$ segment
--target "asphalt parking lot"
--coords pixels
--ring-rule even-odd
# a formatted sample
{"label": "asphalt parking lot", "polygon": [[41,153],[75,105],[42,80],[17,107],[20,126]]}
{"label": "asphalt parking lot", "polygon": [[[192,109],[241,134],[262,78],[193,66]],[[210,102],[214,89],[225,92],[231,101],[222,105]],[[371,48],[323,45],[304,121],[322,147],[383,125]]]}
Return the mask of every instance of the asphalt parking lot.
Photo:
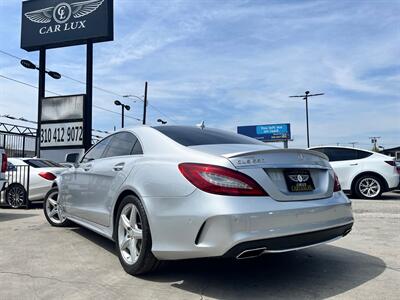
{"label": "asphalt parking lot", "polygon": [[266,255],[256,259],[239,261],[215,259],[206,259],[165,263],[157,273],[141,277],[133,277],[126,274],[120,265],[112,242],[81,227],[61,228],[53,228],[48,225],[40,208],[27,210],[0,209],[0,299],[157,299],[264,299],[269,298],[318,299],[330,297],[342,299],[400,299],[400,291],[398,287],[400,280],[400,192],[385,194],[380,201],[354,200],[353,205],[356,221],[352,233],[343,239],[330,244],[290,253]]}

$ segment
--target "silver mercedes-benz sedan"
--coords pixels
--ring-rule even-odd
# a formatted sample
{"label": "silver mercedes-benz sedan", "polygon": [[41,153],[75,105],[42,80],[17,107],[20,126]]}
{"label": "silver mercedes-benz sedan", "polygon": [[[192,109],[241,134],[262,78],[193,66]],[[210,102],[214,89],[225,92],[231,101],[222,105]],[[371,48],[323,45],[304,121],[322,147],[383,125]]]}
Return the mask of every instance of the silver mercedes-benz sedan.
{"label": "silver mercedes-benz sedan", "polygon": [[221,130],[184,126],[163,126],[157,127],[139,126],[114,133],[97,143],[71,168],[58,177],[45,199],[44,214],[52,226],[66,226],[72,221],[115,241],[119,259],[124,269],[132,275],[152,271],[161,260],[173,260],[206,257],[233,257],[239,259],[254,257],[262,254],[295,250],[334,240],[349,233],[353,224],[351,203],[341,190],[340,185],[325,155],[315,151],[295,149],[277,149],[251,138]]}

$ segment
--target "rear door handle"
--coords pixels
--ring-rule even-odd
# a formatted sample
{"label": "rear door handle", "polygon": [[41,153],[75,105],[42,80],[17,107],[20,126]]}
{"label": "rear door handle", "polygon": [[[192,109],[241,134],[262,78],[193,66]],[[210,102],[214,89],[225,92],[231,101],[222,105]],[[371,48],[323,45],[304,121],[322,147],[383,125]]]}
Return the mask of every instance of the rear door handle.
{"label": "rear door handle", "polygon": [[357,163],[354,163],[350,164],[350,166],[355,166],[359,164]]}
{"label": "rear door handle", "polygon": [[125,163],[117,163],[119,164],[114,165],[113,170],[115,171],[119,171],[123,170]]}
{"label": "rear door handle", "polygon": [[92,167],[91,163],[90,165],[86,165],[83,167],[84,171],[89,171]]}

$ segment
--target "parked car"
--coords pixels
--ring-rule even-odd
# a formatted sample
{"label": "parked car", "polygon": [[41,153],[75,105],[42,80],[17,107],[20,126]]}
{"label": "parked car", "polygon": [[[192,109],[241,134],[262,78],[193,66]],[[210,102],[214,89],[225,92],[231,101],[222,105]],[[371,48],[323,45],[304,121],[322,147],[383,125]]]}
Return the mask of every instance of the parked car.
{"label": "parked car", "polygon": [[327,155],[332,166],[338,177],[343,190],[356,196],[362,198],[376,199],[380,197],[382,193],[395,189],[399,184],[399,171],[393,157],[388,156],[378,153],[362,149],[337,146],[325,146],[323,147],[312,147],[311,150],[318,151]]}
{"label": "parked car", "polygon": [[[288,149],[277,149],[251,138],[221,130],[184,126],[165,126],[155,127],[139,126],[112,134],[94,145],[73,168],[69,168],[55,180],[54,185],[45,198],[44,213],[49,223],[54,226],[66,226],[72,221],[90,229],[116,242],[118,257],[125,271],[131,274],[139,274],[153,270],[160,260],[173,260],[206,257],[233,257],[239,259],[254,257],[266,253],[284,252],[312,246],[339,238],[349,233],[353,225],[352,204],[341,190],[339,183],[325,155],[315,151]],[[74,163],[68,154],[67,161]]]}
{"label": "parked car", "polygon": [[3,191],[4,188],[6,183],[5,173],[7,169],[7,156],[4,150],[0,148],[0,192]]}
{"label": "parked car", "polygon": [[43,200],[48,191],[50,190],[54,179],[66,169],[66,168],[53,161],[43,159],[31,158],[9,158],[7,168],[6,178],[8,182],[5,199],[8,205],[14,208],[18,208],[24,206],[29,206],[29,201],[34,201]]}

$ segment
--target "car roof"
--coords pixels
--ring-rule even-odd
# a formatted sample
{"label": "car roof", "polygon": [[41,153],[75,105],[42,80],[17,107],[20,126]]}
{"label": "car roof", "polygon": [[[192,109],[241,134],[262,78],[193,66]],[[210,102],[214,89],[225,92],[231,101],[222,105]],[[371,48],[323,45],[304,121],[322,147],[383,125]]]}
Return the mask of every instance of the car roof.
{"label": "car roof", "polygon": [[330,145],[324,145],[320,146],[314,146],[307,149],[309,149],[324,148],[330,148],[347,149],[363,151],[375,154],[379,154],[378,152],[374,152],[370,150],[360,148],[344,146]]}
{"label": "car roof", "polygon": [[348,149],[362,151],[370,153],[374,155],[375,155],[375,157],[379,156],[383,158],[393,159],[393,157],[389,156],[379,152],[375,152],[370,150],[359,148],[342,146],[332,145],[325,145],[323,146],[316,146],[308,148],[310,150],[312,150],[318,148],[333,148],[344,149]]}

